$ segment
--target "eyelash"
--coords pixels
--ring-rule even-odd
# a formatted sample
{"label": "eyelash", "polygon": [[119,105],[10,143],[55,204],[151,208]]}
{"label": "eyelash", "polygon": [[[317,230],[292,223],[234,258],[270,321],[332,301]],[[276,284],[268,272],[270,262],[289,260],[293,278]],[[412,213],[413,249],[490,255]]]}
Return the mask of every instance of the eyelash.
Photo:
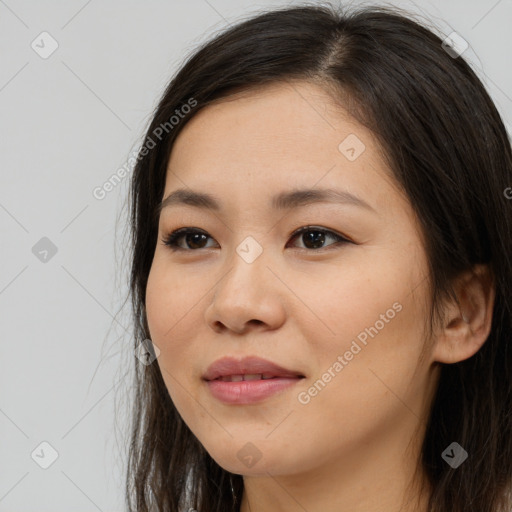
{"label": "eyelash", "polygon": [[[173,251],[195,252],[201,249],[186,249],[179,247],[177,242],[183,237],[189,234],[204,234],[211,238],[203,230],[192,228],[181,228],[174,231],[161,241]],[[330,230],[313,226],[304,226],[291,234],[291,239],[293,239],[308,231],[319,232],[331,236],[336,239],[336,243],[330,245],[325,248],[324,247],[317,249],[299,248],[299,249],[308,251],[317,252],[325,250],[330,250],[329,247],[336,246],[339,244],[354,243],[350,240]]]}

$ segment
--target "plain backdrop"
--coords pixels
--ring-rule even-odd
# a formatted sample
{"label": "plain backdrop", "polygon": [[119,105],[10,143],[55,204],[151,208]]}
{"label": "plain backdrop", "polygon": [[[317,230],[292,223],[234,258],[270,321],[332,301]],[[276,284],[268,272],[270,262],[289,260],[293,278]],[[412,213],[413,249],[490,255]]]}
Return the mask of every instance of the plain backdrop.
{"label": "plain backdrop", "polygon": [[[141,138],[163,89],[185,58],[199,44],[238,19],[262,9],[285,4],[279,1],[252,2],[248,0],[127,1],[113,0],[34,1],[0,0],[0,337],[0,512],[124,511],[124,468],[127,438],[131,370],[136,362],[131,345],[129,307],[122,308],[127,290],[127,277],[126,198],[129,176],[100,200],[92,192],[124,165]],[[456,30],[470,45],[462,56],[471,63],[486,86],[509,128],[512,117],[512,0],[418,0],[387,3],[417,12],[431,20],[445,36]]]}

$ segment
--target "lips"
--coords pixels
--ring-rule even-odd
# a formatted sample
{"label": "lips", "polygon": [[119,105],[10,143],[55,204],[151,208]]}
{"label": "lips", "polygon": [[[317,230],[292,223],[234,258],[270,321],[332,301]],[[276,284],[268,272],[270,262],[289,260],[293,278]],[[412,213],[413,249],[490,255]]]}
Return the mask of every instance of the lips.
{"label": "lips", "polygon": [[227,382],[236,382],[244,380],[268,380],[274,378],[303,378],[304,376],[301,372],[286,368],[267,360],[256,357],[246,357],[239,360],[232,357],[225,357],[216,361],[209,366],[202,378],[207,381],[219,380]]}

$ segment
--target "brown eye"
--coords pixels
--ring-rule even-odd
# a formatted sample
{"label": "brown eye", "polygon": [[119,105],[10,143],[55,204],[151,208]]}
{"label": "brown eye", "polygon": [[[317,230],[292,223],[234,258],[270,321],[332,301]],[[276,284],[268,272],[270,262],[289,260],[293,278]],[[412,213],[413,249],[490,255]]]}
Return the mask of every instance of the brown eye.
{"label": "brown eye", "polygon": [[[173,232],[165,238],[162,242],[173,250],[193,250],[205,248],[206,241],[210,237],[204,232],[200,230],[189,228],[182,228]],[[184,237],[186,247],[182,247],[179,242]]]}
{"label": "brown eye", "polygon": [[[331,238],[335,240],[335,242],[346,243],[351,243],[348,239],[329,230],[312,226],[307,226],[298,230],[292,235],[292,239],[299,237],[303,241],[304,247],[299,248],[312,249],[323,249],[326,239]],[[330,244],[327,246],[334,245],[336,244]]]}

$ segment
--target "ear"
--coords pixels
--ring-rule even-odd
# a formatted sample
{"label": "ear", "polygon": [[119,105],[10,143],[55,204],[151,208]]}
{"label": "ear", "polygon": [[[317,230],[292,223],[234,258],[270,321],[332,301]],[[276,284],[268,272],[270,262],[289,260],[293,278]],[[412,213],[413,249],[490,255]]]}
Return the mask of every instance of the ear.
{"label": "ear", "polygon": [[449,364],[465,360],[474,355],[483,345],[487,339],[491,330],[492,318],[495,296],[495,282],[487,265],[475,265],[472,270],[465,272],[457,278],[454,287],[459,303],[449,302],[445,307],[445,319],[436,339],[433,354],[433,360]]}

